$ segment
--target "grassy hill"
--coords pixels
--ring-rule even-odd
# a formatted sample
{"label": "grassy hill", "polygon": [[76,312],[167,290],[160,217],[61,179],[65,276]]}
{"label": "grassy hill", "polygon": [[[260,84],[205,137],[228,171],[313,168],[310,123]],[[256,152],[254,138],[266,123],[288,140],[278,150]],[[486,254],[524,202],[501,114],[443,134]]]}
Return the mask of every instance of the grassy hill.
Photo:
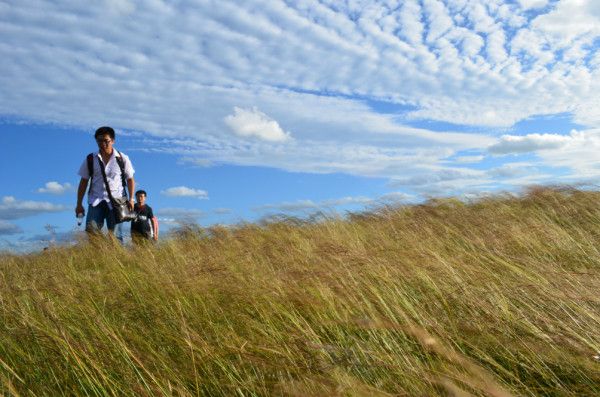
{"label": "grassy hill", "polygon": [[0,395],[81,395],[96,396],[153,395],[424,396],[437,395],[460,396],[600,396],[600,363],[591,357],[600,349],[600,193],[567,189],[536,189],[521,197],[497,196],[466,204],[457,200],[434,200],[424,205],[380,209],[339,219],[306,222],[291,219],[259,225],[249,224],[234,228],[190,229],[154,248],[124,249],[106,240],[70,248],[57,248],[29,256],[0,256]]}

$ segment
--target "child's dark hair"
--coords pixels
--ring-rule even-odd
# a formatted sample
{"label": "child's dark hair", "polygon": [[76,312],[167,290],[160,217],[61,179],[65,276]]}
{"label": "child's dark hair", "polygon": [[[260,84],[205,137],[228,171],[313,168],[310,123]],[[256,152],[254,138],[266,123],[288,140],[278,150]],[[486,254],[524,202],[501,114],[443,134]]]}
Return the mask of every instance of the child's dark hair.
{"label": "child's dark hair", "polygon": [[102,126],[95,131],[95,135],[94,136],[96,140],[99,136],[109,135],[111,139],[115,140],[115,132],[113,128],[108,126]]}
{"label": "child's dark hair", "polygon": [[148,196],[147,195],[146,191],[142,190],[138,190],[137,192],[136,190],[135,196],[137,196],[143,194],[144,196]]}

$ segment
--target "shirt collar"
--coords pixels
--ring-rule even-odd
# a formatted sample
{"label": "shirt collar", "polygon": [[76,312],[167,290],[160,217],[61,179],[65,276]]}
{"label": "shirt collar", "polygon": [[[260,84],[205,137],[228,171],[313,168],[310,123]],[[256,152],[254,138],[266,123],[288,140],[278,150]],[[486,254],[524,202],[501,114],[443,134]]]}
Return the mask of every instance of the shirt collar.
{"label": "shirt collar", "polygon": [[[111,158],[114,157],[121,157],[120,153],[114,148],[113,149],[113,153],[111,154]],[[96,156],[100,156],[100,152],[99,149],[96,153]]]}

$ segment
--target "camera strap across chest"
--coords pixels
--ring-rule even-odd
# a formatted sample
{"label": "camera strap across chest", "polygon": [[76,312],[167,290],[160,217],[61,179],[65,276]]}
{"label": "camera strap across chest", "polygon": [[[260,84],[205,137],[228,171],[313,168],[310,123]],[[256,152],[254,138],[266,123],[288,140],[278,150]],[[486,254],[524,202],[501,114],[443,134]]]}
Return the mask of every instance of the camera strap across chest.
{"label": "camera strap across chest", "polygon": [[[115,203],[114,197],[112,195],[110,187],[107,178],[104,164],[100,157],[98,157],[98,162],[102,175],[104,182],[105,187],[111,203]],[[120,153],[118,151],[120,157],[116,157],[116,159],[120,159],[122,160],[117,162],[121,171],[121,179],[123,188],[123,192],[124,196],[122,197],[127,197],[127,192],[125,179],[124,168],[124,164]]]}
{"label": "camera strap across chest", "polygon": [[[122,184],[125,192],[126,190],[125,166],[124,160],[122,154],[118,151],[116,151],[119,155],[114,157],[120,169],[121,175]],[[94,153],[89,153],[86,158],[87,162],[88,173],[90,177],[90,182],[88,191],[88,195],[91,192],[92,186],[91,182],[93,178],[94,172],[93,163]],[[98,158],[103,175],[105,175],[104,165],[102,161]],[[108,186],[107,189],[109,191]]]}

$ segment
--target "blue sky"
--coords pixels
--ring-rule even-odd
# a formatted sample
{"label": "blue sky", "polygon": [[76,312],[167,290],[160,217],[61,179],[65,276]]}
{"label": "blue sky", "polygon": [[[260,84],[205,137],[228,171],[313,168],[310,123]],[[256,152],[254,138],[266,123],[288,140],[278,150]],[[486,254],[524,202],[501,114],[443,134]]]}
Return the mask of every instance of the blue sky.
{"label": "blue sky", "polygon": [[350,212],[382,203],[409,203],[440,196],[474,197],[496,191],[518,191],[531,184],[579,183],[596,184],[600,175],[597,156],[600,145],[600,2],[589,0],[495,0],[265,1],[152,1],[108,0],[95,2],[0,0],[0,133],[6,150],[0,160],[0,249],[27,251],[45,246],[53,236],[59,240],[73,240],[76,173],[86,154],[96,149],[92,132],[101,125],[112,125],[117,131],[116,148],[131,156],[139,188],[146,189],[164,232],[188,219],[204,225],[253,221],[277,212],[302,216],[318,210]]}

